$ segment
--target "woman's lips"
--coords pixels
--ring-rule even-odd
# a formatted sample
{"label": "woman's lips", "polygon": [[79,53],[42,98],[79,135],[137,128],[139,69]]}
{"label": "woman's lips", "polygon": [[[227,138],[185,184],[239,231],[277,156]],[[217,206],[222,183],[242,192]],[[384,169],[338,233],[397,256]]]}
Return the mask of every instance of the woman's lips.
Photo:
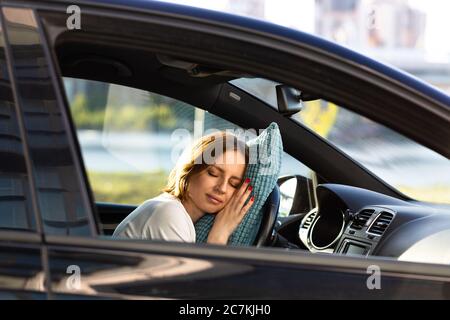
{"label": "woman's lips", "polygon": [[214,204],[222,204],[220,203],[224,202],[219,199],[208,194],[206,194],[208,199],[208,200]]}

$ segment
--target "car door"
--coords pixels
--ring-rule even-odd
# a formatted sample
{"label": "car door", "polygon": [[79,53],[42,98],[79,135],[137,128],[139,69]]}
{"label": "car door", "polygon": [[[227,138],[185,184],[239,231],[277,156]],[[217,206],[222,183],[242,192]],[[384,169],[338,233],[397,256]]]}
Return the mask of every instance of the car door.
{"label": "car door", "polygon": [[[33,42],[25,45],[32,49],[26,52],[35,58],[28,61],[37,73],[48,75],[46,86],[39,86],[35,83],[29,86],[47,94],[46,99],[35,95],[35,106],[42,100],[50,101],[52,114],[43,114],[43,119],[52,121],[47,129],[53,132],[37,132],[47,136],[58,136],[56,140],[41,139],[37,141],[50,148],[41,153],[36,150],[34,164],[39,170],[42,181],[52,182],[52,186],[42,186],[38,193],[48,258],[51,294],[55,298],[64,298],[69,296],[90,297],[203,298],[253,298],[276,299],[325,298],[449,298],[449,272],[444,266],[402,262],[373,258],[364,259],[353,257],[313,254],[297,251],[289,251],[272,248],[239,248],[170,243],[113,240],[98,236],[98,228],[93,200],[80,153],[76,136],[65,98],[61,75],[54,54],[49,21],[40,17],[43,12],[51,12],[54,17],[66,17],[64,4],[39,9],[39,3],[33,2],[37,11],[24,8],[3,8],[6,29],[14,27],[29,35]],[[20,56],[13,53],[15,68],[20,69]],[[23,15],[32,17],[30,24],[16,18]],[[381,272],[381,281],[369,282]],[[121,20],[113,18],[109,21],[119,25]],[[30,85],[25,81],[18,81],[19,85]],[[18,92],[19,96],[28,92],[24,89]],[[54,125],[60,130],[54,130],[50,125]],[[45,33],[41,26],[47,26]]]}

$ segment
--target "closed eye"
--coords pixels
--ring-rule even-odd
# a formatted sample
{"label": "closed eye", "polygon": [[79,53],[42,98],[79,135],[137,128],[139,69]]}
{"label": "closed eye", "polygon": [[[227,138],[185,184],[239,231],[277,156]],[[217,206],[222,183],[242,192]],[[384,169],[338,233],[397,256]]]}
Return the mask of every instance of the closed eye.
{"label": "closed eye", "polygon": [[208,174],[213,177],[217,177],[219,176],[215,174],[211,171],[208,171]]}
{"label": "closed eye", "polygon": [[230,185],[234,188],[238,188],[242,185],[243,181],[240,180],[233,177],[231,180],[233,181],[229,183],[231,184]]}
{"label": "closed eye", "polygon": [[[237,189],[239,186],[239,184],[236,184],[230,183],[230,186],[233,188]],[[218,175],[216,175],[213,173],[209,171],[208,170],[208,175],[209,175],[213,177],[218,177]]]}

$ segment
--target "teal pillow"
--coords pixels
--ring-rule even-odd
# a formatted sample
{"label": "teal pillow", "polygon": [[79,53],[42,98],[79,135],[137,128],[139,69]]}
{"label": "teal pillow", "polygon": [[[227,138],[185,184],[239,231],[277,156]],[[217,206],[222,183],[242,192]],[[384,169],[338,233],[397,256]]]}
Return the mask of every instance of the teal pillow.
{"label": "teal pillow", "polygon": [[[256,195],[254,203],[245,216],[243,220],[230,237],[228,243],[230,245],[242,245],[249,246],[254,244],[257,235],[260,227],[263,215],[262,207],[275,186],[280,172],[283,149],[281,135],[277,124],[273,122],[257,137],[247,142],[250,153],[250,158],[246,173],[246,177],[250,179],[253,187],[252,195]],[[214,222],[215,215],[207,214],[197,221],[195,225],[196,233],[196,242],[201,243],[206,242],[210,230]]]}

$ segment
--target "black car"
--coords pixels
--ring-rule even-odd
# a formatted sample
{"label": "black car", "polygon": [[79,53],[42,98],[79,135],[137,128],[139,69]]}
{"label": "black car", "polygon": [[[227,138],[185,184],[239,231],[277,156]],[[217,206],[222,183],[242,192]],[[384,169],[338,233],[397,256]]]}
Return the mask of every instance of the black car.
{"label": "black car", "polygon": [[[204,10],[158,2],[113,0],[91,1],[55,1],[1,1],[0,186],[0,299],[129,298],[249,299],[376,298],[388,299],[411,298],[450,299],[450,254],[450,207],[448,183],[450,148],[450,97],[409,75],[315,36],[256,20]],[[174,112],[173,101],[194,120],[197,115],[211,120],[211,126],[224,123],[240,128],[263,128],[276,121],[282,134],[286,167],[268,203],[255,245],[248,247],[111,239],[112,230],[137,206],[98,197],[88,172],[90,141],[89,125],[97,125],[103,133],[102,147],[119,142],[128,114],[119,108],[144,93],[151,93],[163,112]],[[72,91],[86,83],[115,88],[117,102],[106,115],[102,109],[83,115],[85,102],[75,101]],[[147,115],[168,132],[178,126],[158,113]],[[416,174],[415,182],[439,182],[435,189],[401,185]],[[137,140],[129,139],[119,148],[107,149],[122,161],[122,150]],[[112,194],[122,186],[110,179],[108,189]],[[324,125],[317,125],[307,115],[322,118]],[[97,164],[100,169],[111,164],[100,157]],[[104,107],[104,97],[96,97],[94,102]],[[193,123],[180,125],[193,131]],[[440,193],[439,202],[429,198]],[[156,160],[163,167],[165,159]]]}

